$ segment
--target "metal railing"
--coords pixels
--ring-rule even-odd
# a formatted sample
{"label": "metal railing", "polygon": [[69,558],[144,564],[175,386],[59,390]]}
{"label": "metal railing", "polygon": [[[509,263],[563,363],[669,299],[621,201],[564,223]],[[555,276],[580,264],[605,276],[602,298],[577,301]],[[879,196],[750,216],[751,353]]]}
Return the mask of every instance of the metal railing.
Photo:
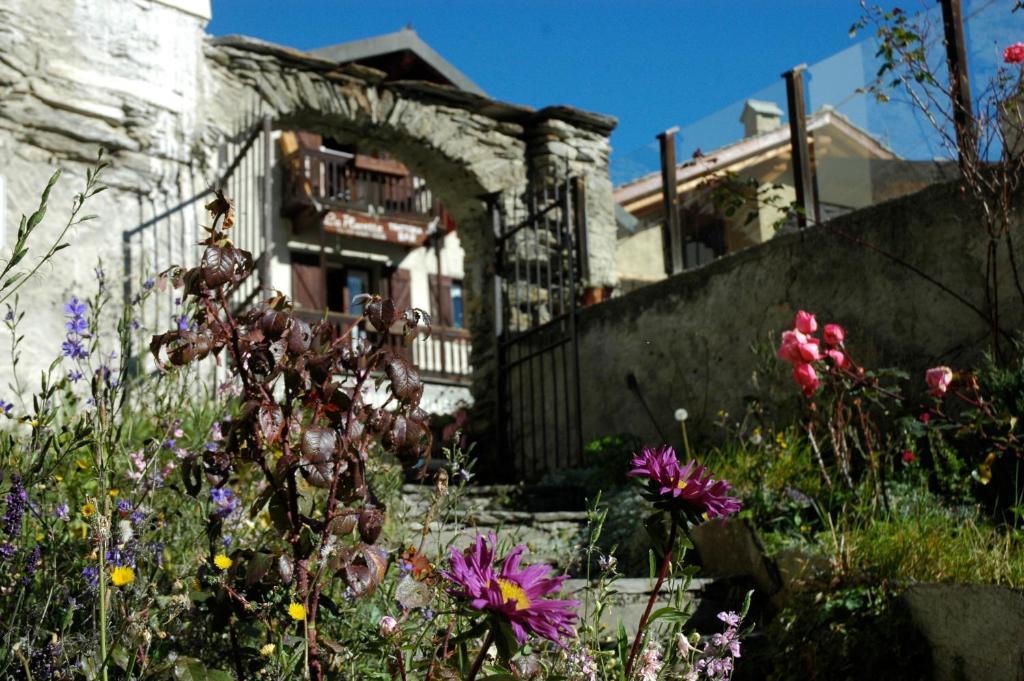
{"label": "metal railing", "polygon": [[287,192],[289,204],[306,204],[311,199],[324,208],[348,209],[375,215],[384,215],[426,222],[439,215],[440,203],[433,195],[422,178],[411,174],[400,175],[358,167],[354,155],[333,151],[300,149],[285,157],[284,163],[289,172]]}
{"label": "metal railing", "polygon": [[[471,351],[471,340],[469,332],[463,328],[433,326],[429,336],[421,335],[406,345],[402,333],[388,333],[385,343],[391,351],[411,362],[417,367],[423,379],[432,382],[469,384],[472,368],[470,361]],[[298,317],[312,324],[325,318],[340,334],[358,322],[357,326],[350,335],[354,342],[362,338],[376,339],[378,334],[356,315],[334,312],[323,312],[312,310],[300,309],[295,311]]]}

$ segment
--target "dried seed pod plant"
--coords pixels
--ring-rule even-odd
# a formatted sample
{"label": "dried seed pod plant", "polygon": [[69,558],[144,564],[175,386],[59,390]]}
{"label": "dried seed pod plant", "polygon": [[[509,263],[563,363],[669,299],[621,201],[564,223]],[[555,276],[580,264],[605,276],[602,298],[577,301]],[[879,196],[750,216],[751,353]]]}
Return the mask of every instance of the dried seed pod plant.
{"label": "dried seed pod plant", "polygon": [[[264,488],[250,511],[254,517],[267,509],[275,537],[269,537],[266,547],[232,554],[225,601],[237,617],[249,617],[246,599],[229,584],[232,577],[249,586],[267,577],[270,565],[279,566],[272,578],[293,586],[296,602],[304,607],[310,678],[323,678],[316,626],[318,611],[326,592],[336,586],[357,597],[371,594],[383,577],[388,560],[385,550],[376,545],[386,513],[369,488],[365,474],[367,460],[377,444],[406,464],[423,461],[431,450],[431,434],[420,401],[424,389],[417,369],[384,341],[397,328],[407,342],[431,328],[428,314],[417,308],[398,310],[390,299],[363,295],[353,302],[363,305],[364,315],[343,332],[324,320],[311,325],[291,312],[291,303],[281,293],[237,315],[231,306],[232,295],[255,268],[253,255],[233,245],[228,235],[234,220],[232,203],[219,191],[206,207],[212,217],[200,265],[190,269],[174,268],[166,273],[192,305],[192,323],[153,337],[149,348],[161,368],[185,366],[212,357],[226,365],[241,387],[241,407],[218,447],[183,461],[183,481],[189,493],[198,497],[204,481],[216,488],[226,485],[229,478],[251,467]],[[211,552],[219,532],[215,515],[210,521]],[[356,333],[363,323],[372,327],[369,334]]]}

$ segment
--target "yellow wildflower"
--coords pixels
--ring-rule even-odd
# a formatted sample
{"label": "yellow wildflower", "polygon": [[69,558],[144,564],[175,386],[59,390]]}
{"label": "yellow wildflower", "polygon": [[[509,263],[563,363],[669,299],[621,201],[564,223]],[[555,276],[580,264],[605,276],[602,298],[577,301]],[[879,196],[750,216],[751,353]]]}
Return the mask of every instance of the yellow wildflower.
{"label": "yellow wildflower", "polygon": [[215,556],[214,561],[214,565],[221,570],[227,570],[231,567],[233,563],[232,559],[223,553],[222,553]]}
{"label": "yellow wildflower", "polygon": [[83,471],[89,469],[89,463],[85,458],[80,458],[75,461],[78,469]]}
{"label": "yellow wildflower", "polygon": [[81,510],[81,514],[85,517],[90,517],[96,513],[96,507],[92,502],[88,502],[82,506]]}
{"label": "yellow wildflower", "polygon": [[267,643],[261,647],[259,652],[261,656],[265,657],[269,657],[275,652],[276,648],[275,644],[271,643]]}
{"label": "yellow wildflower", "polygon": [[134,570],[130,567],[124,566],[117,566],[111,572],[111,581],[113,585],[119,587],[127,585],[133,582],[135,578]]}
{"label": "yellow wildflower", "polygon": [[301,604],[293,602],[288,606],[288,613],[291,618],[297,621],[304,621],[306,618],[306,608]]}
{"label": "yellow wildflower", "polygon": [[119,489],[114,488],[116,489],[111,489],[107,494],[111,497],[117,497],[119,494]]}

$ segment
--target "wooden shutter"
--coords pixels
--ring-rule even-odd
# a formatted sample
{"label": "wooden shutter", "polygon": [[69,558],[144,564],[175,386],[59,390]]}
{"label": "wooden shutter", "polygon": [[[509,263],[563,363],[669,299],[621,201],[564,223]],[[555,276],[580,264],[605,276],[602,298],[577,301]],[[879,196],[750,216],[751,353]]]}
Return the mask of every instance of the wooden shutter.
{"label": "wooden shutter", "polygon": [[322,135],[316,133],[304,132],[299,132],[296,134],[298,143],[303,148],[319,151],[322,144]]}
{"label": "wooden shutter", "polygon": [[399,268],[393,271],[389,279],[389,287],[388,296],[399,310],[403,310],[411,307],[411,276],[408,270]]}
{"label": "wooden shutter", "polygon": [[292,279],[292,295],[295,307],[319,311],[324,309],[326,302],[324,274],[317,255],[292,253],[291,257]]}
{"label": "wooden shutter", "polygon": [[[453,311],[451,293],[452,278],[445,276],[440,276],[440,291],[438,288],[438,277],[430,273],[429,278],[431,309],[434,316],[434,323],[440,326],[447,327],[451,327],[453,323]],[[440,309],[438,309],[438,299],[440,296]]]}

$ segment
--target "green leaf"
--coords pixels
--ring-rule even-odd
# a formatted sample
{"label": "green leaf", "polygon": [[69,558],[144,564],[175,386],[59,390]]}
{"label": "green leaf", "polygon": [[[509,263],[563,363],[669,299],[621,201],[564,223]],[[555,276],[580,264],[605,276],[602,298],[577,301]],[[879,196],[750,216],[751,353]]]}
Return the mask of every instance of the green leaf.
{"label": "green leaf", "polygon": [[686,612],[670,606],[657,609],[653,612],[649,619],[649,624],[659,619],[663,619],[671,623],[682,624],[688,620],[689,616]]}

